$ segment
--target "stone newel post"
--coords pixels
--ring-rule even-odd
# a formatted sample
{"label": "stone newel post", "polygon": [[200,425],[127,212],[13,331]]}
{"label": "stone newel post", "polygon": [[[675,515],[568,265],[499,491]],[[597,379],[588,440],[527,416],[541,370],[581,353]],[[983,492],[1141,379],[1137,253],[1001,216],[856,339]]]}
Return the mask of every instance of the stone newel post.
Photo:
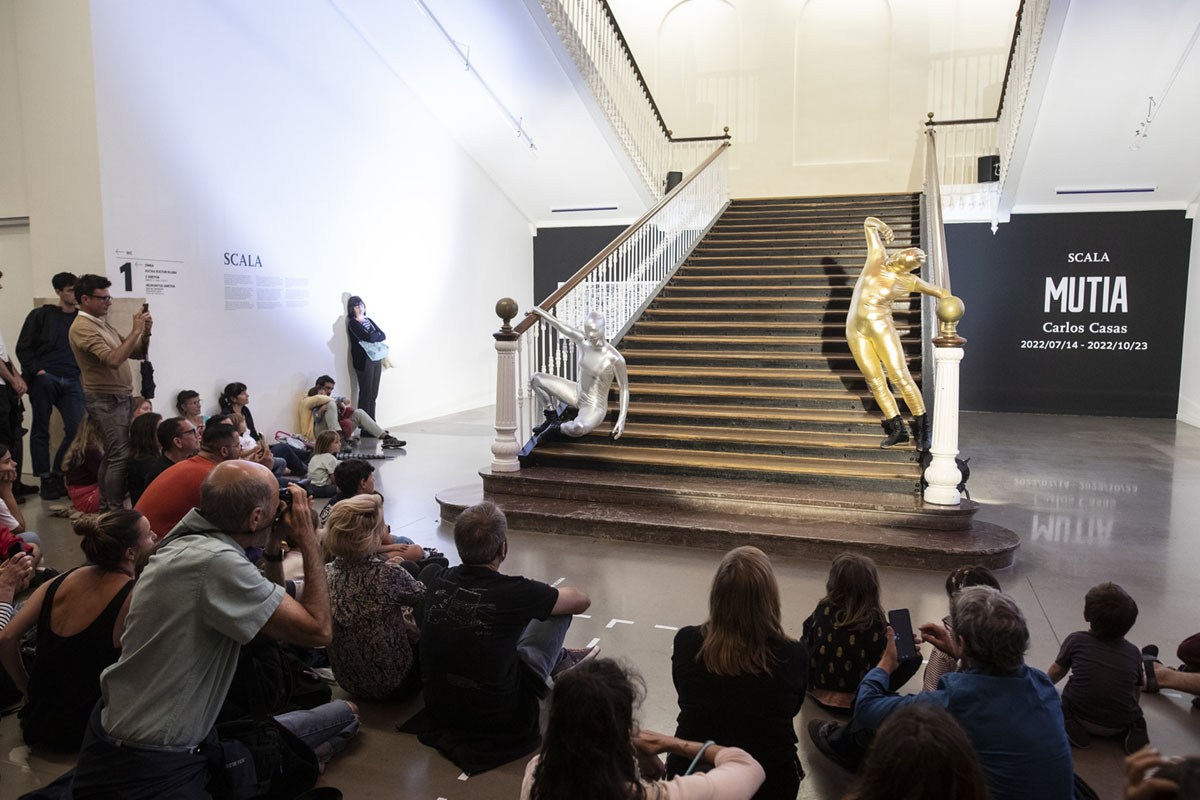
{"label": "stone newel post", "polygon": [[956,327],[964,312],[963,302],[957,297],[950,296],[938,300],[936,312],[939,319],[939,336],[933,339],[935,364],[935,396],[931,446],[930,451],[932,459],[924,474],[927,485],[923,495],[926,502],[941,505],[959,505],[960,494],[957,488],[962,476],[955,462],[958,452],[960,363],[964,356],[965,339],[957,335]]}
{"label": "stone newel post", "polygon": [[512,298],[501,298],[494,309],[503,322],[501,329],[493,334],[498,358],[497,366],[495,439],[491,447],[494,456],[491,465],[492,472],[512,472],[521,470],[517,455],[521,447],[516,437],[517,423],[517,353],[519,345],[519,334],[515,333],[510,324],[511,319],[517,315],[518,304]]}

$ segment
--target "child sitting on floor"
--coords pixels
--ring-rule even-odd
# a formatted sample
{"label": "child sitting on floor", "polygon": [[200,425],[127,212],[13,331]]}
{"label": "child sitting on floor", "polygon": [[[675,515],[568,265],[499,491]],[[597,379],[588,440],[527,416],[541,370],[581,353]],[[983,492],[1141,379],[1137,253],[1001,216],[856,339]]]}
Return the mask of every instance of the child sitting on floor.
{"label": "child sitting on floor", "polygon": [[1146,723],[1139,703],[1140,687],[1144,680],[1142,653],[1124,638],[1137,620],[1138,605],[1123,588],[1113,583],[1103,583],[1091,588],[1085,597],[1084,620],[1090,624],[1090,630],[1074,632],[1065,639],[1059,653],[1047,673],[1056,684],[1071,671],[1071,675],[1062,694],[1062,707],[1066,731],[1071,744],[1079,749],[1090,746],[1092,736],[1123,736],[1126,752],[1133,753],[1149,744]]}
{"label": "child sitting on floor", "polygon": [[336,494],[336,487],[333,480],[333,473],[339,463],[337,455],[342,449],[341,435],[337,432],[331,431],[325,431],[318,435],[314,447],[314,452],[308,466],[308,475],[311,485],[310,491],[313,496],[321,498],[332,497]]}

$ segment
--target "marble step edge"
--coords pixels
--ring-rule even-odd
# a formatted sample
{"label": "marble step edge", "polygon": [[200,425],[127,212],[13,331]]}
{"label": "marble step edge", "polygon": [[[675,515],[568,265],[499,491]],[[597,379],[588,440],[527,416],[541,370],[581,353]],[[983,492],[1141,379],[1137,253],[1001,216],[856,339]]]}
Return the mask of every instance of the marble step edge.
{"label": "marble step edge", "polygon": [[806,558],[828,561],[846,550],[868,555],[878,563],[943,571],[969,562],[997,569],[1012,565],[1020,539],[1014,532],[986,522],[971,522],[965,529],[953,530],[904,527],[866,521],[854,515],[841,518],[780,519],[742,514],[717,514],[710,511],[662,513],[660,509],[588,501],[566,500],[487,492],[477,485],[446,490],[437,494],[442,519],[452,522],[463,509],[487,497],[504,509],[511,529],[727,551],[735,546],[756,545],[771,555]]}

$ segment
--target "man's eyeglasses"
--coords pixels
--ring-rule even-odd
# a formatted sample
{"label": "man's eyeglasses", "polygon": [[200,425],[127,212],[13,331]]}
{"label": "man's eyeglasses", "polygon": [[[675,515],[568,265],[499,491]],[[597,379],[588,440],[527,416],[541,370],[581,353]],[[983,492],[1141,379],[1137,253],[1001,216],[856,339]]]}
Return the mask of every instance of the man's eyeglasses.
{"label": "man's eyeglasses", "polygon": [[91,294],[83,295],[100,301],[107,305],[111,305],[113,301],[112,296],[99,296]]}
{"label": "man's eyeglasses", "polygon": [[186,430],[180,433],[181,437],[183,435],[197,434],[199,433],[198,428],[194,427]]}

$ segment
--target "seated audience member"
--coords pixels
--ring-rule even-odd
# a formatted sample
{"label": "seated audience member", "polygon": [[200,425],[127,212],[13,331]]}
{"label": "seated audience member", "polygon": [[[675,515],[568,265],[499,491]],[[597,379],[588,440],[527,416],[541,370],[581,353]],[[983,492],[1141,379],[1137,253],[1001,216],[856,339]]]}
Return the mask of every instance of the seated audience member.
{"label": "seated audience member", "polygon": [[808,732],[819,749],[838,764],[851,769],[860,762],[864,746],[892,713],[914,703],[930,703],[946,709],[967,732],[983,767],[992,800],[1060,800],[1072,797],[1074,783],[1070,747],[1063,728],[1060,700],[1047,675],[1023,664],[1030,637],[1023,615],[1011,597],[990,587],[977,586],[958,591],[952,607],[953,637],[940,625],[929,623],[920,627],[924,639],[963,663],[963,670],[942,676],[939,690],[901,697],[888,691],[891,673],[899,666],[893,632],[889,625],[883,657],[861,682],[849,725],[812,720]]}
{"label": "seated audience member", "polygon": [[[239,437],[239,445],[241,449],[241,457],[253,459],[258,450],[265,445],[251,436],[248,429],[243,416],[238,413],[232,413],[215,415],[207,420],[209,425],[216,424],[215,421],[224,422],[233,426]],[[296,479],[290,477],[285,459],[275,456],[271,453],[272,463],[269,467],[279,480],[281,487]]]}
{"label": "seated audience member", "polygon": [[1167,688],[1188,693],[1196,696],[1192,701],[1193,706],[1200,709],[1200,633],[1196,633],[1184,640],[1177,649],[1177,656],[1182,662],[1178,668],[1168,667],[1158,660],[1159,648],[1155,645],[1148,645],[1142,648],[1145,676],[1144,691],[1149,692],[1158,692],[1160,688]]}
{"label": "seated audience member", "polygon": [[[97,516],[83,515],[73,525],[88,563],[40,586],[0,634],[0,660],[15,684],[28,697],[20,716],[25,744],[61,751],[78,750],[88,719],[100,695],[100,673],[117,660],[138,558],[147,556],[157,540],[144,517],[137,511],[123,508]],[[31,675],[26,673],[20,650],[21,638],[32,628],[37,631],[37,652]]]}
{"label": "seated audience member", "polygon": [[[709,618],[703,625],[683,627],[675,636],[671,670],[680,708],[675,735],[681,739],[718,742],[746,750],[764,768],[767,778],[755,796],[759,800],[796,798],[804,772],[798,758],[793,720],[804,700],[808,657],[803,644],[789,639],[782,629],[779,590],[769,559],[756,547],[738,547],[727,554],[718,568],[710,591]],[[684,774],[691,762],[678,756],[670,756],[667,761],[668,775]]]}
{"label": "seated audience member", "polygon": [[237,435],[232,426],[225,424],[214,424],[204,430],[200,453],[173,465],[158,475],[144,491],[135,508],[146,516],[154,533],[164,538],[188,512],[199,505],[202,484],[206,476],[221,462],[239,459],[241,454]]}
{"label": "seated audience member", "polygon": [[374,475],[374,467],[365,459],[347,459],[339,462],[333,471],[332,477],[336,492],[330,501],[319,514],[320,523],[323,525],[337,503],[344,499],[361,494],[376,494]]}
{"label": "seated audience member", "polygon": [[308,476],[312,487],[312,494],[316,497],[331,497],[338,492],[333,480],[333,475],[339,464],[337,457],[342,448],[341,436],[338,432],[326,431],[318,435],[314,447],[314,451],[308,466],[309,470]]}
{"label": "seated audience member", "polygon": [[26,523],[15,488],[19,480],[16,462],[11,451],[8,446],[0,444],[0,525],[4,526],[14,535],[26,534]]}
{"label": "seated audience member", "polygon": [[[311,440],[324,431],[341,431],[349,440],[354,429],[360,427],[367,436],[381,439],[381,447],[395,449],[404,447],[406,442],[392,436],[363,411],[351,408],[345,398],[332,396],[335,384],[331,376],[321,375],[306,397],[300,399],[297,415],[298,433]],[[345,412],[345,419],[341,420],[341,412]]]}
{"label": "seated audience member", "polygon": [[[948,575],[945,585],[947,594],[952,603],[954,594],[961,589],[971,586],[986,585],[1001,591],[1000,583],[987,568],[980,566],[958,567]],[[938,687],[938,681],[942,675],[958,671],[958,662],[935,647],[932,651],[927,662],[923,678],[923,687],[925,691],[935,691]],[[952,623],[948,614],[941,623],[949,635],[953,635]]]}
{"label": "seated audience member", "polygon": [[156,434],[160,449],[160,456],[146,472],[146,487],[150,484],[158,475],[175,464],[197,454],[200,448],[200,431],[190,422],[181,416],[164,419],[159,425]]}
{"label": "seated audience member", "polygon": [[100,505],[99,472],[104,460],[104,449],[99,429],[91,422],[90,415],[85,412],[79,423],[76,434],[63,459],[64,479],[68,494],[74,508],[78,511],[86,513],[96,513]]}
{"label": "seated audience member", "polygon": [[326,566],[333,625],[333,639],[327,650],[334,674],[341,686],[354,697],[378,700],[405,699],[419,692],[420,682],[414,656],[417,631],[412,609],[420,606],[426,588],[398,564],[391,561],[379,551],[382,536],[386,535],[381,498],[376,495],[360,495],[344,500],[332,513],[324,529],[324,543],[334,560]]}
{"label": "seated audience member", "polygon": [[1144,681],[1142,653],[1124,637],[1135,623],[1138,615],[1138,605],[1124,589],[1114,583],[1103,583],[1091,588],[1085,596],[1083,619],[1090,624],[1090,630],[1071,633],[1063,642],[1058,655],[1046,674],[1056,683],[1071,673],[1061,698],[1066,733],[1072,746],[1083,748],[1090,746],[1092,736],[1122,736],[1127,753],[1134,753],[1149,744],[1146,722],[1140,706],[1140,687]]}
{"label": "seated audience member", "polygon": [[[120,659],[101,676],[101,700],[91,716],[75,770],[56,781],[56,787],[68,781],[74,798],[208,798],[207,786],[224,760],[210,757],[218,743],[214,723],[235,670],[239,648],[260,632],[283,641],[313,647],[328,645],[331,634],[328,597],[319,543],[312,525],[310,503],[302,490],[293,487],[291,508],[280,516],[279,486],[268,468],[238,459],[215,467],[203,482],[200,508],[191,511],[173,534],[162,541],[140,577],[129,608]],[[357,713],[352,705],[340,700],[309,712],[293,712],[275,718],[317,752],[344,744],[358,729]],[[301,602],[290,598],[281,586],[262,574],[245,555],[250,550],[278,551],[285,534],[303,554],[305,586]]]}
{"label": "seated audience member", "polygon": [[130,426],[130,454],[126,477],[131,502],[136,504],[145,488],[161,470],[156,469],[162,456],[161,446],[157,437],[157,429],[162,420],[161,415],[151,412],[134,418]]}
{"label": "seated audience member", "polygon": [[15,612],[14,603],[16,595],[25,590],[34,574],[33,559],[27,554],[23,552],[12,557],[7,558],[0,562],[0,629],[5,628]]}
{"label": "seated audience member", "polygon": [[132,412],[131,419],[137,419],[139,416],[153,412],[153,405],[151,400],[145,397],[139,395],[134,397],[132,401]]}
{"label": "seated audience member", "polygon": [[979,760],[965,732],[952,716],[938,706],[923,703],[905,706],[890,716],[880,729],[866,756],[856,790],[847,795],[846,800],[893,800],[898,797],[955,800],[988,800],[989,795]]}
{"label": "seated audience member", "polygon": [[[619,798],[633,800],[684,800],[691,797],[712,800],[750,800],[763,782],[764,771],[750,755],[741,749],[698,741],[688,741],[637,728],[632,714],[642,695],[633,677],[613,660],[601,659],[581,665],[558,680],[551,695],[546,733],[539,753],[527,765],[521,790],[521,800],[555,800],[574,797]],[[659,754],[688,762],[699,761],[708,770],[664,780]]]}
{"label": "seated audience member", "polygon": [[1148,746],[1126,757],[1125,763],[1125,779],[1124,796],[1126,800],[1193,800],[1200,797],[1200,757],[1176,758],[1164,758],[1158,750]]}
{"label": "seated audience member", "polygon": [[420,661],[427,722],[431,727],[421,731],[421,742],[433,746],[470,774],[518,759],[536,748],[539,738],[539,699],[552,684],[554,677],[595,655],[598,649],[565,650],[563,642],[573,614],[585,612],[591,603],[586,593],[573,587],[554,587],[522,577],[502,574],[499,569],[508,553],[506,516],[493,503],[485,502],[463,510],[455,524],[454,539],[463,565],[442,571],[437,567],[428,567],[424,616],[421,630]]}
{"label": "seated audience member", "polygon": [[[234,382],[226,385],[219,398],[219,406],[222,413],[229,414],[239,413],[245,421],[248,433],[255,440],[260,439],[260,432],[256,427],[253,415],[248,406],[249,397],[246,383]],[[277,442],[268,445],[274,456],[285,460],[288,474],[298,477],[307,475],[306,454],[298,450],[285,442]]]}
{"label": "seated audience member", "polygon": [[[821,706],[832,711],[846,713],[851,707],[859,683],[877,661],[884,650],[887,619],[880,600],[880,585],[875,563],[869,557],[844,552],[833,560],[828,577],[825,595],[803,625],[802,641],[809,655],[808,688],[810,696]],[[898,688],[912,676],[920,665],[920,660],[913,660],[896,673],[894,688]]]}
{"label": "seated audience member", "polygon": [[202,412],[202,403],[199,393],[194,390],[182,390],[177,395],[175,404],[178,414],[186,419],[194,425],[202,437],[206,422]]}

